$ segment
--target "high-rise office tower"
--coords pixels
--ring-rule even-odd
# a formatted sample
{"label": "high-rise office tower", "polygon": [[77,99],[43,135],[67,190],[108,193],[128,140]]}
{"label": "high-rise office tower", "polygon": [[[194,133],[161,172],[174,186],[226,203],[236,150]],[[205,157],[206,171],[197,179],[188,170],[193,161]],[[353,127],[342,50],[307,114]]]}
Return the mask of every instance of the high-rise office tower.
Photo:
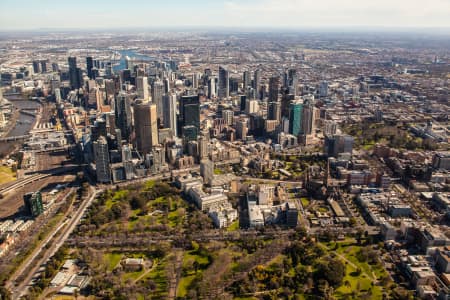
{"label": "high-rise office tower", "polygon": [[36,74],[40,73],[40,66],[39,61],[34,61],[32,62],[33,68],[33,73]]}
{"label": "high-rise office tower", "polygon": [[103,183],[108,183],[111,181],[110,162],[109,152],[107,140],[104,136],[100,136],[97,141],[94,142],[93,145],[96,168],[97,181]]}
{"label": "high-rise office tower", "polygon": [[46,60],[42,60],[40,61],[41,67],[41,71],[42,73],[46,73],[47,71],[47,62]]}
{"label": "high-rise office tower", "polygon": [[81,86],[81,72],[79,68],[77,66],[76,57],[70,57],[68,58],[69,70],[69,80],[71,89],[79,89]]}
{"label": "high-rise office tower", "polygon": [[209,137],[207,132],[203,132],[198,139],[199,152],[199,156],[200,160],[207,158],[209,155]]}
{"label": "high-rise office tower", "polygon": [[170,89],[170,81],[167,77],[163,79],[164,89],[164,94],[165,94],[169,93]]}
{"label": "high-rise office tower", "polygon": [[249,71],[244,71],[243,76],[243,91],[246,91],[247,89],[251,84],[251,75]]}
{"label": "high-rise office tower", "polygon": [[354,143],[354,139],[352,136],[348,135],[336,135],[332,136],[326,136],[325,139],[325,145],[324,143],[325,151],[323,152],[327,153],[328,156],[333,157],[338,157],[339,154],[344,153],[348,153],[352,154],[353,145]]}
{"label": "high-rise office tower", "polygon": [[152,147],[158,145],[158,137],[157,114],[157,109],[155,104],[146,103],[142,103],[135,106],[135,124],[136,140],[137,150],[144,155],[152,152]]}
{"label": "high-rise office tower", "polygon": [[261,72],[258,68],[254,73],[253,87],[254,89],[256,94],[256,98],[260,99],[260,88]]}
{"label": "high-rise office tower", "polygon": [[324,129],[324,135],[327,136],[332,136],[336,134],[337,130],[337,124],[335,121],[331,120],[325,120]]}
{"label": "high-rise office tower", "polygon": [[136,89],[138,97],[144,100],[144,101],[148,101],[149,99],[148,80],[148,78],[144,76],[140,76],[136,78]]}
{"label": "high-rise office tower", "polygon": [[313,134],[315,130],[315,115],[316,109],[313,103],[309,101],[305,101],[303,108],[302,117],[302,126],[301,133],[307,135]]}
{"label": "high-rise office tower", "polygon": [[99,89],[95,86],[91,87],[89,87],[88,100],[88,107],[93,108],[94,106],[97,110],[101,110],[103,103]]}
{"label": "high-rise office tower", "polygon": [[290,106],[289,121],[289,133],[298,136],[300,133],[301,135],[302,119],[303,103],[299,101],[294,101],[296,102],[291,102]]}
{"label": "high-rise office tower", "polygon": [[319,96],[322,97],[327,97],[328,95],[328,82],[326,81],[322,81],[319,86]]}
{"label": "high-rise office tower", "polygon": [[295,95],[291,94],[284,94],[282,95],[281,104],[281,111],[282,117],[289,118],[290,114],[290,105],[291,101],[295,99]]}
{"label": "high-rise office tower", "polygon": [[248,119],[239,119],[236,123],[236,134],[238,139],[240,139],[245,140],[247,136],[248,130]]}
{"label": "high-rise office tower", "polygon": [[208,81],[208,98],[211,99],[216,97],[216,78],[214,77],[210,77]]}
{"label": "high-rise office tower", "polygon": [[170,128],[172,131],[173,135],[177,136],[177,96],[178,95],[169,93],[163,96],[163,115],[164,127],[166,128]]}
{"label": "high-rise office tower", "polygon": [[231,125],[233,124],[234,112],[231,110],[223,110],[222,113],[222,117],[225,121],[226,125]]}
{"label": "high-rise office tower", "polygon": [[268,112],[267,119],[270,120],[274,120],[281,121],[281,102],[270,102],[268,108]]}
{"label": "high-rise office tower", "polygon": [[52,63],[52,71],[54,72],[58,72],[59,71],[59,67],[58,63]]}
{"label": "high-rise office tower", "polygon": [[43,213],[44,210],[42,201],[42,197],[41,192],[37,191],[39,192],[34,192],[28,193],[23,196],[24,202],[24,206],[27,213],[33,217],[36,217]]}
{"label": "high-rise office tower", "polygon": [[134,66],[134,64],[133,59],[128,56],[125,56],[125,69],[127,69],[132,70]]}
{"label": "high-rise office tower", "polygon": [[240,110],[241,112],[245,112],[246,108],[246,104],[247,98],[245,95],[241,95],[240,98]]}
{"label": "high-rise office tower", "polygon": [[198,73],[194,73],[193,75],[192,73],[192,87],[195,89],[199,88],[198,87]]}
{"label": "high-rise office tower", "polygon": [[197,95],[193,96],[182,96],[181,98],[180,113],[182,120],[182,126],[186,126],[191,125],[196,127],[197,129],[197,133],[199,132],[200,128],[200,108],[199,97],[200,96]]}
{"label": "high-rise office tower", "polygon": [[278,96],[280,89],[280,80],[278,76],[274,76],[269,79],[269,102],[277,102],[278,100]]}
{"label": "high-rise office tower", "polygon": [[94,66],[93,62],[93,58],[91,56],[87,56],[89,57],[86,57],[86,66],[87,74],[89,78],[90,79],[94,79],[93,76],[94,78],[92,70]]}
{"label": "high-rise office tower", "polygon": [[221,66],[219,66],[219,75],[218,90],[218,94],[219,98],[228,98],[229,96],[229,74],[228,70]]}
{"label": "high-rise office tower", "polygon": [[246,107],[246,113],[249,114],[255,113],[259,111],[259,105],[258,100],[247,100]]}
{"label": "high-rise office tower", "polygon": [[298,93],[298,77],[296,69],[289,69],[288,74],[288,84],[287,88],[289,89],[289,93],[295,95],[299,94]]}
{"label": "high-rise office tower", "polygon": [[153,82],[152,87],[152,101],[155,105],[156,103],[157,111],[157,116],[160,121],[160,124],[163,119],[163,105],[162,100],[163,102],[164,86],[162,82],[163,81],[157,80]]}
{"label": "high-rise office tower", "polygon": [[115,108],[116,118],[116,126],[120,129],[121,133],[123,139],[130,141],[132,128],[131,102],[128,94],[122,91],[116,97],[115,102],[116,110]]}
{"label": "high-rise office tower", "polygon": [[238,78],[230,77],[229,80],[229,93],[232,94],[236,94],[239,90],[239,80]]}
{"label": "high-rise office tower", "polygon": [[209,185],[211,184],[214,177],[214,162],[208,159],[203,159],[200,163],[200,173],[204,180],[204,183]]}

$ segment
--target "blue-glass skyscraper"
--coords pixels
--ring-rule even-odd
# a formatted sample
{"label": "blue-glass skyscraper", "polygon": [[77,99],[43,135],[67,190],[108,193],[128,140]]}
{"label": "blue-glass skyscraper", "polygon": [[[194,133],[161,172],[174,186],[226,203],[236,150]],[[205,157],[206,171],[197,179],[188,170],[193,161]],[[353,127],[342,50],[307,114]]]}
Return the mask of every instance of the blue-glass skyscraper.
{"label": "blue-glass skyscraper", "polygon": [[289,133],[298,136],[301,132],[302,123],[302,119],[303,103],[299,102],[291,102],[290,106],[289,115]]}

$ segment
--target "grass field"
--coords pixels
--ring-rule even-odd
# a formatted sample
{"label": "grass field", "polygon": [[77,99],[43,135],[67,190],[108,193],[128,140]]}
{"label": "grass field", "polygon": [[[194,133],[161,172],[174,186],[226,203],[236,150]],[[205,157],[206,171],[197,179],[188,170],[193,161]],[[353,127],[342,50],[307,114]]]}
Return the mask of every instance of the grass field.
{"label": "grass field", "polygon": [[108,271],[112,271],[118,264],[122,258],[123,255],[120,253],[105,253],[103,257],[104,261],[106,262],[108,267]]}
{"label": "grass field", "polygon": [[239,230],[239,221],[237,220],[235,221],[229,226],[228,225],[227,231],[235,231]]}
{"label": "grass field", "polygon": [[[345,241],[336,243],[337,247],[335,251],[343,260],[346,266],[346,273],[343,280],[344,284],[335,291],[335,295],[337,299],[356,299],[360,299],[363,294],[369,294],[371,299],[382,299],[382,287],[376,284],[375,283],[388,273],[378,264],[374,264],[372,265],[367,262],[362,262],[358,260],[357,255],[363,247],[356,244],[354,240],[347,240]],[[328,245],[327,249],[334,249],[335,247]],[[357,273],[359,267],[361,274]]]}
{"label": "grass field", "polygon": [[4,166],[0,166],[0,184],[2,184],[14,181],[15,179],[16,181],[16,173],[11,170],[11,168]]}

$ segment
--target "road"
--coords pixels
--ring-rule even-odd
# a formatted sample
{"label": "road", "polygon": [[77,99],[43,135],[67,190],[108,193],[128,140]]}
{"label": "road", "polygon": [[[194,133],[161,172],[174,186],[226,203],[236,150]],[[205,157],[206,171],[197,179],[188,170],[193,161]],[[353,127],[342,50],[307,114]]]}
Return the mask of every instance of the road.
{"label": "road", "polygon": [[[74,213],[66,217],[44,241],[39,248],[36,248],[32,255],[25,261],[10,279],[10,283],[14,281],[25,273],[27,274],[22,281],[12,288],[13,299],[18,299],[26,294],[28,289],[26,287],[30,281],[37,269],[58,251],[73,231],[92,202],[102,190],[94,189],[94,187],[90,187],[90,196],[84,201],[81,204]],[[53,240],[53,239],[61,230],[61,234]],[[47,252],[47,244],[52,245]],[[41,258],[34,260],[41,254],[43,254]]]}
{"label": "road", "polygon": [[303,181],[287,181],[283,180],[269,179],[257,178],[249,176],[241,176],[242,180],[249,181],[260,182],[277,184],[280,183],[297,185],[298,186],[303,186]]}

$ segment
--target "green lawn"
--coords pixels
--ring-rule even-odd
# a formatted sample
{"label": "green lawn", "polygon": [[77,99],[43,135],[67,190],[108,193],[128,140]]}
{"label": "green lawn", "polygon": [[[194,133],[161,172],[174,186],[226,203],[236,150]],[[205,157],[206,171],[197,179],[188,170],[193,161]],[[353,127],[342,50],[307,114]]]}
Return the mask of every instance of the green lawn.
{"label": "green lawn", "polygon": [[170,212],[169,212],[168,216],[169,226],[172,228],[174,228],[183,224],[183,220],[185,216],[185,212],[183,208],[179,208],[174,211]]}
{"label": "green lawn", "polygon": [[103,257],[104,261],[107,263],[108,271],[112,271],[118,264],[122,258],[123,255],[120,253],[105,253]]}
{"label": "green lawn", "polygon": [[156,284],[156,288],[152,296],[154,296],[156,300],[157,299],[164,299],[167,297],[168,287],[168,279],[166,275],[165,269],[167,265],[167,261],[166,258],[158,262],[153,262],[158,264],[157,265],[151,272],[144,276],[144,278],[149,278]]}
{"label": "green lawn", "polygon": [[235,231],[239,230],[239,221],[237,220],[235,221],[229,226],[228,225],[227,231]]}
{"label": "green lawn", "polygon": [[196,276],[194,275],[190,275],[188,276],[182,277],[179,282],[178,287],[177,293],[177,297],[184,297],[186,296],[190,286],[194,280]]}
{"label": "green lawn", "polygon": [[143,270],[135,272],[130,272],[123,275],[122,279],[125,283],[128,279],[130,279],[134,281],[140,276],[146,272],[146,271],[144,268]]}
{"label": "green lawn", "polygon": [[[382,299],[382,287],[375,284],[372,287],[372,282],[375,283],[375,280],[379,280],[386,275],[386,272],[382,266],[378,264],[372,265],[366,262],[360,262],[357,257],[357,253],[363,248],[360,246],[355,244],[355,240],[346,240],[335,244],[338,246],[335,252],[341,255],[356,266],[356,268],[352,265],[344,260],[346,267],[346,274],[343,280],[344,284],[336,290],[335,295],[337,299],[347,299],[348,295],[354,299],[360,299],[362,294],[366,293],[370,293],[370,299]],[[335,243],[327,243],[327,249],[334,249]],[[361,274],[357,274],[357,267],[361,270]]]}
{"label": "green lawn", "polygon": [[338,288],[335,292],[335,297],[338,299],[345,299],[353,293],[354,293],[354,299],[361,299],[361,294],[370,291],[371,294],[370,299],[382,299],[382,291],[380,286],[374,285],[372,287],[372,280],[363,274],[359,275],[356,275],[356,269],[352,266],[346,263],[346,274],[343,280],[344,284]]}

